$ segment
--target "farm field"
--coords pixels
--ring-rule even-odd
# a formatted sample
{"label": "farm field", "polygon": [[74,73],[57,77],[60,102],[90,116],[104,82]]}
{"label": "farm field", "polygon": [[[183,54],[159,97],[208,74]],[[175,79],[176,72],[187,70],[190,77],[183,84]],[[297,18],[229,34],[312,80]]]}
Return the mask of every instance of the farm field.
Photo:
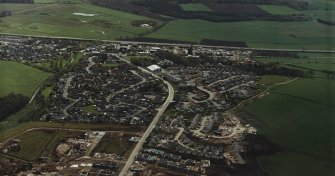
{"label": "farm field", "polygon": [[335,22],[335,17],[334,19],[335,14],[335,10],[326,10],[328,11],[320,10],[310,10],[312,11],[308,11],[311,15],[312,16],[317,19],[317,18],[321,19],[325,21],[331,22]]}
{"label": "farm field", "polygon": [[[292,152],[281,152],[270,156],[262,157],[258,160],[262,163],[269,175],[274,176],[283,176],[296,175],[313,176],[317,176],[321,175],[326,176],[331,176],[335,174],[334,166],[328,162],[321,159],[320,160],[314,157],[298,153]],[[300,164],[291,164],[294,162]]]}
{"label": "farm field", "polygon": [[258,21],[236,22],[227,22],[217,23],[193,19],[191,20],[179,20],[173,21],[157,31],[147,35],[147,37],[167,39],[180,40],[184,41],[199,42],[202,38],[229,41],[233,41],[246,42],[249,47],[264,48],[303,49],[320,49],[325,50],[330,49],[334,49],[335,46],[332,44],[335,39],[335,28],[314,22],[310,21],[304,22],[280,22]]}
{"label": "farm field", "polygon": [[29,97],[33,95],[34,92],[41,83],[48,78],[51,74],[34,68],[26,65],[14,62],[8,61],[0,61],[0,82],[2,83],[0,87],[0,96],[3,96],[13,92],[14,93],[19,93],[25,95]]}
{"label": "farm field", "polygon": [[180,4],[180,5],[183,9],[185,11],[211,11],[206,5],[199,3],[192,3],[188,4]]}
{"label": "farm field", "polygon": [[291,78],[282,76],[274,75],[264,75],[260,81],[260,91],[265,91],[269,89],[273,86],[276,86],[278,84],[284,83],[290,80],[290,79]]}
{"label": "farm field", "polygon": [[309,9],[312,10],[318,9],[322,9],[335,10],[335,2],[331,0],[313,0],[315,1],[310,1]]}
{"label": "farm field", "polygon": [[271,14],[278,15],[285,15],[299,13],[303,13],[303,11],[298,11],[289,7],[285,6],[281,6],[267,5],[259,5],[259,7]]}
{"label": "farm field", "polygon": [[330,55],[326,56],[315,55],[314,56],[312,52],[310,55],[303,56],[299,58],[293,58],[283,57],[279,58],[267,57],[268,58],[260,57],[256,57],[255,60],[260,62],[267,63],[277,63],[281,65],[282,66],[297,69],[303,69],[301,70],[306,71],[313,70],[314,72],[313,77],[325,77],[328,75],[324,72],[327,71],[335,71],[335,61],[334,57]]}
{"label": "farm field", "polygon": [[1,3],[0,10],[1,11],[3,11],[8,10],[13,12],[13,13],[29,9],[33,9],[45,6],[44,4],[21,4],[5,3]]}
{"label": "farm field", "polygon": [[[57,3],[60,1],[58,0],[34,0],[34,3],[39,4],[44,4],[53,3]],[[67,0],[67,2],[72,3],[80,4],[81,3],[85,3],[83,1],[79,0]]]}
{"label": "farm field", "polygon": [[[261,126],[258,130],[259,133],[265,135],[273,142],[283,148],[283,152],[273,155],[261,157],[260,161],[264,168],[273,176],[286,175],[333,175],[330,173],[335,173],[335,165],[330,161],[335,159],[335,143],[331,142],[335,134],[333,129],[335,125],[334,121],[335,103],[335,94],[333,91],[335,88],[335,80],[331,80],[320,78],[301,78],[288,84],[276,86],[270,89],[270,94],[261,99],[254,102],[246,106],[245,110],[258,120]],[[296,163],[293,170],[291,163]]]}
{"label": "farm field", "polygon": [[260,83],[265,85],[268,86],[272,86],[272,85],[285,82],[289,80],[289,78],[283,76],[271,75],[264,75],[262,78]]}
{"label": "farm field", "polygon": [[[0,33],[8,33],[30,35],[53,36],[75,37],[79,38],[98,39],[115,39],[125,37],[134,37],[141,33],[151,30],[149,27],[137,27],[132,25],[131,22],[135,20],[145,20],[153,21],[149,18],[135,15],[127,13],[104,8],[86,4],[44,4],[43,7],[37,8],[33,8],[29,10],[14,12],[12,16],[5,17],[1,18],[0,27]],[[9,10],[20,8],[21,10],[21,5],[11,4],[8,8],[0,7]]]}

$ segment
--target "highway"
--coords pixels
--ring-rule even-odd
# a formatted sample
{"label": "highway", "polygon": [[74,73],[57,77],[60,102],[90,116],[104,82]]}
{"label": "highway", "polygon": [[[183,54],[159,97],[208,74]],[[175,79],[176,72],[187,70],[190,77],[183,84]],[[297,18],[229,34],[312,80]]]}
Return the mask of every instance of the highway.
{"label": "highway", "polygon": [[[157,78],[161,80],[167,85],[169,94],[164,103],[158,110],[158,112],[145,132],[133,150],[124,166],[119,175],[120,176],[125,176],[127,172],[131,166],[142,147],[146,140],[149,136],[152,131],[155,127],[160,118],[165,111],[169,105],[173,100],[174,96],[174,90],[171,84],[151,72],[140,67],[137,67],[143,71],[148,73]],[[117,57],[121,59],[126,62],[131,64],[130,62],[117,55],[114,55]]]}
{"label": "highway", "polygon": [[[62,36],[56,37],[50,36],[30,35],[25,35],[9,33],[0,33],[0,35],[17,36],[42,38],[59,39],[79,40],[86,41],[100,41],[108,43],[117,43],[126,45],[129,44],[143,44],[147,45],[164,46],[173,46],[188,47],[192,44],[187,44],[163,43],[146,42],[128,41],[108,40],[89,39],[85,38],[68,37]],[[197,47],[209,48],[228,49],[237,50],[258,51],[279,51],[296,52],[300,52],[321,53],[335,53],[335,50],[320,50],[300,49],[286,49],[284,48],[280,49],[272,48],[274,49],[264,48],[258,48],[238,47],[218,46],[193,44],[195,45],[192,46]]]}

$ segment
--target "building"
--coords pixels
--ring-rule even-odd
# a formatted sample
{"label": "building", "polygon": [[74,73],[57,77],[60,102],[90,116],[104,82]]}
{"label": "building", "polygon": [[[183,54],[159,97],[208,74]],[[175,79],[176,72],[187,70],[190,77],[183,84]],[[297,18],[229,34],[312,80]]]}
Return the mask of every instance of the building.
{"label": "building", "polygon": [[155,72],[160,72],[161,71],[161,67],[160,67],[157,65],[149,65],[151,66],[147,67],[150,71]]}

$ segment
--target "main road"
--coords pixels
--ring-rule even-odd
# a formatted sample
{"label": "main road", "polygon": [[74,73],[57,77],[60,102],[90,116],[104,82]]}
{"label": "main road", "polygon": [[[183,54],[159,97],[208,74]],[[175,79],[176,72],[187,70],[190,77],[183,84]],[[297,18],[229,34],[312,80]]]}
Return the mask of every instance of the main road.
{"label": "main road", "polygon": [[[45,38],[56,39],[80,40],[85,41],[98,41],[114,43],[125,44],[142,44],[160,46],[173,46],[188,47],[192,44],[186,43],[177,43],[179,44],[173,43],[164,43],[146,42],[130,41],[110,40],[101,40],[97,39],[79,38],[75,37],[57,36],[51,36],[31,35],[27,35],[8,33],[1,33],[0,31],[0,35],[18,36],[27,37]],[[214,48],[227,49],[239,50],[258,51],[281,51],[294,52],[298,52],[327,53],[335,53],[335,50],[322,50],[302,49],[288,49],[282,48],[284,49],[280,49],[272,48],[274,49],[264,48],[257,48],[239,47],[219,46],[193,44],[194,47]]]}
{"label": "main road", "polygon": [[[174,96],[174,90],[171,84],[167,81],[161,78],[149,71],[143,68],[139,67],[138,68],[145,72],[150,74],[155,77],[163,81],[166,86],[167,84],[169,94],[164,103],[160,108],[159,106],[158,112],[152,121],[149,126],[146,130],[137,144],[128,158],[128,159],[120,173],[119,176],[125,176],[127,172],[131,166],[142,147],[146,140],[149,136],[152,131],[155,127],[160,118],[165,111],[169,105],[173,100]],[[115,56],[124,61],[131,64],[130,62],[117,55],[115,55]]]}

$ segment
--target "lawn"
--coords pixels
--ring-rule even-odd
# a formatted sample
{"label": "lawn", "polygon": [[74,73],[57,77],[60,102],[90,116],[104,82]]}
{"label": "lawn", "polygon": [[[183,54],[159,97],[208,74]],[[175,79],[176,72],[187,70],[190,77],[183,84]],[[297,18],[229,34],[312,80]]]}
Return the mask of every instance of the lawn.
{"label": "lawn", "polygon": [[211,9],[209,9],[206,5],[199,3],[190,3],[186,4],[180,4],[180,5],[183,9],[185,11],[211,11]]}
{"label": "lawn", "polygon": [[48,78],[51,74],[42,71],[26,65],[14,62],[8,61],[0,61],[0,80],[1,84],[0,89],[0,96],[3,96],[13,92],[14,93],[18,93],[23,94],[30,97],[41,83]]}
{"label": "lawn", "polygon": [[260,122],[261,126],[258,130],[259,133],[267,136],[270,140],[284,149],[284,153],[262,157],[260,160],[264,168],[274,176],[285,175],[331,175],[330,172],[334,172],[335,165],[329,161],[335,160],[335,144],[333,141],[335,122],[333,119],[335,118],[335,87],[335,80],[330,80],[319,78],[301,78],[287,85],[280,85],[272,88],[269,95],[246,106],[245,110],[254,116]]}
{"label": "lawn", "polygon": [[[40,8],[32,8],[28,5],[26,9],[32,9],[21,12],[14,12],[12,16],[1,18],[0,27],[0,32],[5,33],[9,33],[31,35],[56,36],[72,37],[94,39],[114,39],[128,37],[133,37],[152,29],[149,28],[132,26],[131,22],[134,20],[152,20],[149,18],[123,12],[86,4],[47,4]],[[11,4],[7,9],[22,9],[22,5]],[[1,7],[3,10],[7,7]]]}
{"label": "lawn", "polygon": [[46,148],[51,140],[55,137],[56,134],[55,131],[38,130],[39,131],[34,130],[26,133],[18,137],[18,138],[21,142],[20,141],[21,150],[17,152],[10,152],[9,154],[13,155],[19,158],[25,159],[30,161],[34,161],[38,159],[46,150]]}
{"label": "lawn", "polygon": [[147,35],[147,37],[177,40],[197,42],[204,38],[209,39],[246,42],[249,47],[264,48],[280,48],[303,49],[334,49],[333,41],[335,41],[335,28],[311,21],[297,22],[281,22],[259,21],[233,22],[225,22],[217,23],[194,19],[189,20],[176,20],[171,22],[157,31]]}
{"label": "lawn", "polygon": [[298,11],[287,6],[283,6],[267,5],[259,5],[259,7],[271,14],[278,15],[288,15],[292,14],[303,13],[303,11]]}

